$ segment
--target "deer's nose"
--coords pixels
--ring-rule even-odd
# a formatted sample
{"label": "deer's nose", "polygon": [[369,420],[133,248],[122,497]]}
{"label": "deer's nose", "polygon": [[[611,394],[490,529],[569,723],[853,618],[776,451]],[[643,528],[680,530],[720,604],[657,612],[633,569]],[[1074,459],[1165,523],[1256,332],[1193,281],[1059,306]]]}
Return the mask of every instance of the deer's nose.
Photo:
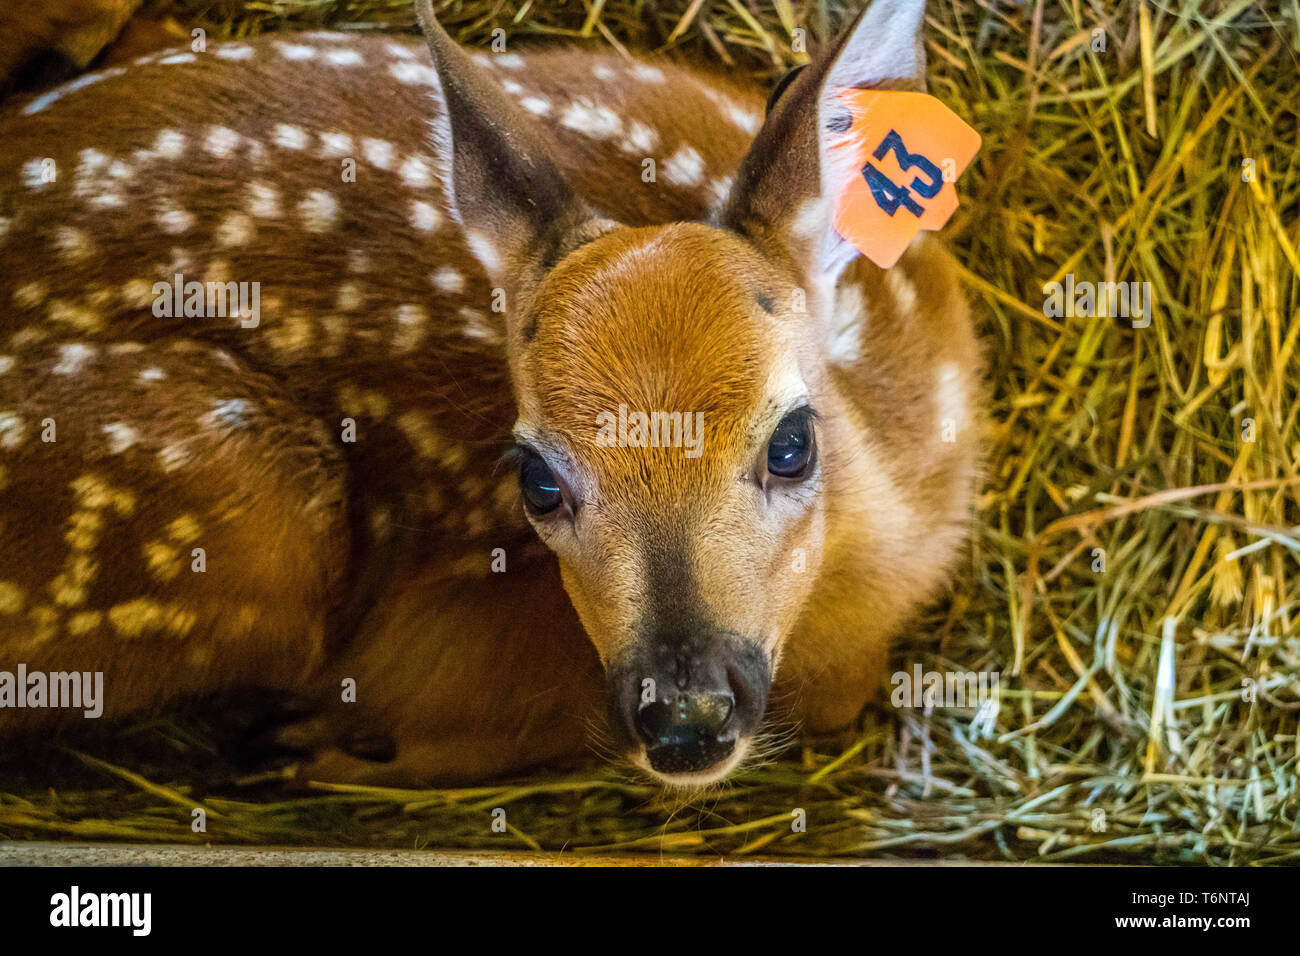
{"label": "deer's nose", "polygon": [[612,675],[611,698],[616,720],[631,745],[642,751],[652,770],[663,775],[704,773],[721,767],[758,728],[763,718],[770,676],[760,643],[702,632],[688,636],[662,635],[640,642]]}
{"label": "deer's nose", "polygon": [[721,691],[672,691],[640,705],[635,721],[637,729],[646,743],[648,759],[655,770],[665,773],[689,772],[708,768],[726,758],[734,748],[735,738],[726,733],[735,709],[735,695],[731,690]]}

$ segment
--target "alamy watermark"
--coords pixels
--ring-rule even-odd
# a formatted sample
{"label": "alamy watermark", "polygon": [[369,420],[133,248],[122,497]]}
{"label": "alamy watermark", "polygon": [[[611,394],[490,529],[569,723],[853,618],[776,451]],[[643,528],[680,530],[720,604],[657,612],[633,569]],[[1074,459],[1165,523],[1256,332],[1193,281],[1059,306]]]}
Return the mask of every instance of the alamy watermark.
{"label": "alamy watermark", "polygon": [[915,663],[910,671],[898,671],[891,676],[891,704],[898,708],[955,708],[960,709],[996,707],[999,700],[1000,671],[924,671],[920,663]]}
{"label": "alamy watermark", "polygon": [[629,411],[627,404],[619,404],[617,414],[609,411],[597,413],[594,423],[598,426],[597,445],[601,447],[631,447],[635,448],[664,447],[684,448],[686,458],[697,458],[701,455],[704,425],[704,412],[675,412],[657,411],[653,412]]}
{"label": "alamy watermark", "polygon": [[1077,282],[1074,273],[1066,273],[1064,282],[1051,281],[1043,286],[1044,299],[1043,314],[1050,318],[1075,317],[1102,318],[1126,318],[1131,320],[1133,328],[1147,328],[1151,323],[1151,315],[1154,301],[1150,282]]}
{"label": "alamy watermark", "polygon": [[260,322],[260,282],[226,282],[186,280],[183,274],[177,273],[171,283],[161,281],[154,283],[152,290],[154,298],[152,309],[155,316],[161,318],[202,317],[239,317],[242,328],[256,328]]}
{"label": "alamy watermark", "polygon": [[57,672],[28,671],[26,664],[20,662],[16,672],[0,671],[0,709],[49,708],[82,709],[85,717],[89,719],[99,718],[103,712],[103,672]]}
{"label": "alamy watermark", "polygon": [[54,927],[129,928],[134,936],[149,936],[151,931],[152,894],[148,892],[85,892],[77,885],[72,885],[67,893],[56,893],[51,896],[50,925]]}

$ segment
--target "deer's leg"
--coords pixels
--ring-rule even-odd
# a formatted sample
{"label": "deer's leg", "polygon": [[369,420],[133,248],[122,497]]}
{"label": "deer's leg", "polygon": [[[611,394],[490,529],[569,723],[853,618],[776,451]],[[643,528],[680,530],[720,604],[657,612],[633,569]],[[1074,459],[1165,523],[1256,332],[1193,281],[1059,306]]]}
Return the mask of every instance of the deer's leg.
{"label": "deer's leg", "polygon": [[477,782],[542,765],[552,766],[588,756],[599,743],[603,682],[601,666],[562,587],[552,559],[516,561],[516,548],[506,548],[508,571],[491,573],[491,555],[483,554],[481,568],[452,577],[443,561],[398,580],[346,654],[311,683],[320,689],[321,709],[317,717],[283,729],[278,742],[312,752],[301,775],[312,780],[404,786]]}
{"label": "deer's leg", "polygon": [[[102,671],[105,716],[157,706],[180,694],[243,684],[284,686],[315,667],[323,650],[325,613],[337,602],[347,551],[343,467],[324,425],[308,417],[281,393],[276,384],[224,350],[186,340],[105,345],[76,340],[45,343],[0,358],[0,671]],[[0,709],[0,734],[79,714],[47,710]]]}

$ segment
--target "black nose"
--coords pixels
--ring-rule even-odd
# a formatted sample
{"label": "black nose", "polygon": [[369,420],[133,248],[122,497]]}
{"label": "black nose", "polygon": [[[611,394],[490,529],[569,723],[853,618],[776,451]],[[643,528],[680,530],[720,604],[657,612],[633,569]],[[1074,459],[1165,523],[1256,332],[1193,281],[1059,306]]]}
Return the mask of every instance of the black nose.
{"label": "black nose", "polygon": [[735,751],[738,741],[756,730],[763,717],[770,678],[766,658],[758,642],[699,632],[692,636],[674,638],[662,635],[641,640],[614,674],[611,701],[630,745],[642,750],[654,771],[667,774],[704,772],[722,763]]}
{"label": "black nose", "polygon": [[736,738],[725,734],[735,709],[735,695],[728,691],[669,692],[648,703],[641,703],[636,718],[636,726],[647,745],[647,755],[654,769],[664,773],[683,772],[707,768],[726,758],[734,748]]}

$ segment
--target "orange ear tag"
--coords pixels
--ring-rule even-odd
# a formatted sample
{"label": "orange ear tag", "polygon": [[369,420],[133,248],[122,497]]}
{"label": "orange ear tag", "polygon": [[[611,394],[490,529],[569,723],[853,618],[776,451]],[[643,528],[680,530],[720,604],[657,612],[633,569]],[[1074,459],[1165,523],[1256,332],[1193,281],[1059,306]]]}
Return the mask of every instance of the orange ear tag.
{"label": "orange ear tag", "polygon": [[980,149],[981,136],[937,99],[927,94],[907,91],[847,90],[840,98],[852,116],[851,129],[830,147],[837,163],[841,160],[860,173],[852,178],[836,203],[834,225],[838,234],[883,269],[893,267],[919,230],[940,230],[959,205],[954,182]]}

